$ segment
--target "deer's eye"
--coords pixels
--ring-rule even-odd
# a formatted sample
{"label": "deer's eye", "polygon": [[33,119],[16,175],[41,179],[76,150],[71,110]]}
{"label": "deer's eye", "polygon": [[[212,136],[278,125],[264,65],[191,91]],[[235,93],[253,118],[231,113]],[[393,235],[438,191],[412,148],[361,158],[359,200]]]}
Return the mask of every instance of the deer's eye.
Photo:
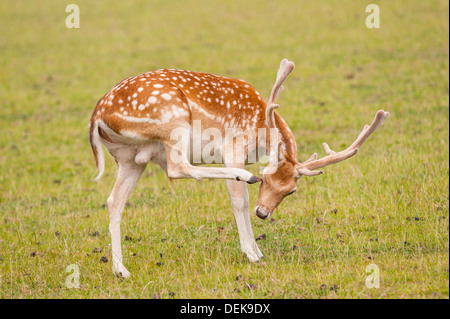
{"label": "deer's eye", "polygon": [[291,195],[297,191],[297,189],[295,189],[293,190],[286,195],[286,196]]}

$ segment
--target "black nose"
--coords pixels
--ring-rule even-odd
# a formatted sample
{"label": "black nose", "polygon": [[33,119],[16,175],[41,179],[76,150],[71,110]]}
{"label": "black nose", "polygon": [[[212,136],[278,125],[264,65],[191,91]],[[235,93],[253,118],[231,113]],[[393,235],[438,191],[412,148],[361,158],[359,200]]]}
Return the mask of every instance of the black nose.
{"label": "black nose", "polygon": [[259,207],[257,207],[255,212],[258,217],[262,219],[266,219],[268,215],[267,215],[263,213],[262,212]]}

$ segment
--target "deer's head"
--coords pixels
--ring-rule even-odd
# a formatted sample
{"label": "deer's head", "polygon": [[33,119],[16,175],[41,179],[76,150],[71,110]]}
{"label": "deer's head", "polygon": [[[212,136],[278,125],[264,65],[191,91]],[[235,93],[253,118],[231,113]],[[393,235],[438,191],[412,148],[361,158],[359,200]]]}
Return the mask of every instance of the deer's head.
{"label": "deer's head", "polygon": [[274,111],[280,106],[275,103],[277,98],[283,89],[282,85],[294,68],[294,63],[284,59],[281,63],[277,74],[277,78],[266,107],[266,126],[271,129],[276,128],[279,133],[274,140],[270,141],[270,157],[269,165],[264,169],[263,174],[262,182],[260,186],[258,201],[255,207],[255,212],[257,216],[263,219],[267,219],[286,196],[293,194],[297,189],[297,181],[303,176],[315,176],[323,173],[316,169],[336,163],[346,159],[356,154],[359,148],[374,131],[383,124],[384,120],[388,117],[389,113],[382,110],[378,111],[371,125],[365,125],[363,129],[355,141],[345,150],[338,152],[332,151],[326,142],[322,144],[328,156],[318,159],[316,152],[306,161],[302,162],[296,161],[297,151],[295,139],[289,128],[282,118]]}

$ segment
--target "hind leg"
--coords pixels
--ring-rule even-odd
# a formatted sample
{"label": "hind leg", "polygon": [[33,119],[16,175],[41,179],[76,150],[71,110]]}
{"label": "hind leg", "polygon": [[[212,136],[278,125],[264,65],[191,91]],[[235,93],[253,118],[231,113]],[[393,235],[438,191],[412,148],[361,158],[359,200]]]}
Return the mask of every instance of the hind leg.
{"label": "hind leg", "polygon": [[123,163],[119,162],[118,175],[113,189],[107,201],[107,205],[110,217],[110,223],[109,228],[111,236],[112,244],[113,273],[118,276],[128,277],[131,275],[124,266],[122,262],[121,239],[120,226],[122,214],[127,200],[131,194],[136,184],[143,172],[146,166],[137,164],[133,161],[129,161]]}

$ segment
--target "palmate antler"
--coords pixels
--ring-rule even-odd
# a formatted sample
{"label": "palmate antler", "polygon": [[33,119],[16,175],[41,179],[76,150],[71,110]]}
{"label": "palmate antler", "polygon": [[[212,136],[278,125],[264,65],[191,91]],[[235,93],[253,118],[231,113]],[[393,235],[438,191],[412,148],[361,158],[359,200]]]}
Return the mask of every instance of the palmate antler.
{"label": "palmate antler", "polygon": [[319,175],[323,171],[313,171],[316,169],[340,162],[356,154],[359,148],[366,140],[377,128],[381,127],[385,119],[388,117],[389,113],[382,110],[379,110],[376,114],[374,119],[371,125],[365,125],[363,129],[357,138],[350,147],[344,150],[339,152],[335,152],[331,150],[327,143],[322,144],[328,156],[318,159],[317,158],[317,153],[315,153],[307,160],[296,167],[297,171],[300,175],[311,176]]}

